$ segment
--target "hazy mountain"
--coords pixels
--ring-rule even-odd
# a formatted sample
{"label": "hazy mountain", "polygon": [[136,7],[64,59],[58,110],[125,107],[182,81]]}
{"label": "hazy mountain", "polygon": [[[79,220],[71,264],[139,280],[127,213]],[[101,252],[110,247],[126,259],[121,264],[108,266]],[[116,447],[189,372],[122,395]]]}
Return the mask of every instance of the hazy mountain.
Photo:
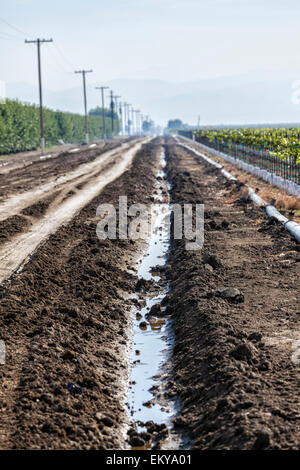
{"label": "hazy mountain", "polygon": [[[293,78],[263,77],[259,76],[241,75],[242,76],[225,77],[181,83],[168,82],[159,80],[149,80],[119,79],[104,83],[122,96],[121,100],[125,100],[152,117],[158,124],[165,124],[169,118],[179,118],[188,123],[195,124],[200,114],[202,124],[233,123],[283,122],[300,121],[300,107],[291,102]],[[57,91],[44,90],[44,104],[50,108],[82,113],[83,107],[82,87],[78,87]],[[7,84],[7,97],[12,98],[17,98],[22,101],[38,102],[38,92],[37,88],[26,83],[18,82]],[[97,84],[89,84],[87,87],[88,101],[89,108],[94,107],[100,103],[100,92],[94,89]],[[107,106],[109,101],[107,96],[106,102]]]}

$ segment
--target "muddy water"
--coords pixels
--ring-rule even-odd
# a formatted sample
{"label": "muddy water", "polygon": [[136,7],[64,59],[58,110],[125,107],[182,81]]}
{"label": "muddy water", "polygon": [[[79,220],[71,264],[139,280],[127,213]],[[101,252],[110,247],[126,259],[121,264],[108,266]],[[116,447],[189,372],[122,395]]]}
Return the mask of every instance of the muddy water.
{"label": "muddy water", "polygon": [[[180,410],[178,400],[165,397],[170,372],[168,363],[173,345],[172,321],[166,313],[163,301],[168,291],[168,286],[162,274],[168,255],[170,240],[170,214],[169,189],[164,168],[166,164],[164,150],[161,154],[160,169],[157,176],[158,183],[154,198],[152,214],[152,228],[147,250],[141,261],[138,270],[138,278],[153,282],[154,287],[146,288],[139,297],[140,306],[134,313],[133,336],[133,342],[131,354],[131,372],[128,405],[130,417],[136,424],[139,433],[147,430],[145,423],[152,421],[156,424],[165,424],[169,431],[160,442],[160,449],[174,449],[185,448],[185,439],[180,431],[175,431],[172,424],[172,420]],[[150,313],[151,308],[159,304],[161,311]],[[154,445],[153,441],[146,444],[142,449],[151,449]]]}

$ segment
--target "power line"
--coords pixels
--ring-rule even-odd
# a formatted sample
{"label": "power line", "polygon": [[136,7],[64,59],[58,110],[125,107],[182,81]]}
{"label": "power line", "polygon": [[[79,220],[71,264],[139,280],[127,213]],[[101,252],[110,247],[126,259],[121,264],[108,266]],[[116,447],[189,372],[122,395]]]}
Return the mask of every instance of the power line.
{"label": "power line", "polygon": [[[25,35],[29,35],[28,31],[27,33],[10,23],[6,20],[4,18],[0,17],[0,21],[8,26],[20,34],[22,34],[22,38],[20,37],[15,36],[9,33],[4,32],[0,32],[0,34],[9,36],[10,37],[19,40],[23,40]],[[54,46],[57,51],[62,58],[68,65],[73,71],[75,67],[62,51],[58,45],[54,43]],[[71,71],[67,73],[72,73]],[[5,39],[7,38],[2,38]]]}
{"label": "power line", "polygon": [[72,71],[64,65],[66,64],[61,61],[61,60],[54,50],[54,49],[51,48],[50,51],[51,62],[52,64],[52,60],[54,61],[55,65],[58,70],[63,72],[68,75],[73,73],[73,69]]}
{"label": "power line", "polygon": [[16,27],[4,19],[5,18],[0,17],[0,21],[7,25],[8,26],[13,29],[17,32],[22,34],[23,35],[27,35],[29,34],[25,32]]}
{"label": "power line", "polygon": [[58,44],[54,44],[55,49],[56,49],[62,58],[72,69],[73,70],[75,69],[74,65],[70,62],[61,50],[57,45]]}
{"label": "power line", "polygon": [[8,33],[0,31],[0,35],[2,35],[1,38],[2,39],[13,41],[23,41],[23,38],[21,38],[17,36],[12,35]]}
{"label": "power line", "polygon": [[7,39],[12,39],[16,40],[23,41],[23,39],[17,36],[13,35],[12,34],[0,31],[0,34],[7,36]]}

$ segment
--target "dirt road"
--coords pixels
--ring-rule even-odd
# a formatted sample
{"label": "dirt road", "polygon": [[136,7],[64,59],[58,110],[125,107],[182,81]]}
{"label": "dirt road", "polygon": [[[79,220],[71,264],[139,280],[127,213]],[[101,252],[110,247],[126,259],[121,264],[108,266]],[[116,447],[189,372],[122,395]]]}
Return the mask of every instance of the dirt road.
{"label": "dirt road", "polygon": [[[141,142],[120,145],[120,149],[107,151],[93,161],[80,166],[74,171],[59,179],[59,183],[50,181],[45,185],[48,191],[53,192],[46,198],[52,202],[38,220],[32,222],[29,230],[15,237],[11,241],[6,243],[0,251],[0,258],[2,262],[0,270],[0,282],[5,280],[19,268],[34,251],[41,242],[45,240],[63,224],[72,219],[76,213],[96,196],[97,196],[104,186],[108,184],[119,176],[131,162],[137,150],[141,148]],[[7,212],[7,206],[11,206],[9,212],[14,209],[19,210],[22,205],[29,200],[33,202],[32,198],[36,197],[38,192],[44,193],[43,187],[39,186],[36,190],[30,191],[25,195],[24,193],[7,199],[2,206],[4,217]],[[32,206],[25,209],[26,214],[32,210]],[[40,201],[37,206],[40,207]]]}
{"label": "dirt road", "polygon": [[[2,181],[0,209],[2,220],[0,253],[2,282],[1,289],[0,339],[6,344],[6,365],[0,365],[0,449],[68,449],[163,448],[167,429],[162,422],[136,423],[126,410],[130,376],[130,356],[133,315],[138,319],[139,338],[153,328],[144,304],[145,295],[152,299],[162,287],[167,293],[162,306],[154,305],[160,322],[167,318],[173,350],[164,358],[168,361],[156,376],[151,400],[144,404],[154,410],[161,402],[166,409],[170,400],[176,400],[177,406],[171,420],[184,437],[186,447],[206,449],[293,449],[299,447],[300,402],[298,393],[300,357],[299,298],[299,247],[283,228],[267,218],[263,210],[254,206],[247,199],[242,185],[227,180],[215,169],[169,139],[158,138],[150,141],[129,141],[66,155],[65,160],[53,159],[9,172]],[[138,240],[98,240],[96,209],[100,203],[118,204],[120,194],[128,196],[128,205],[139,202],[148,205],[156,201],[158,187],[170,203],[203,203],[205,207],[205,244],[200,251],[185,251],[185,240],[172,240],[165,263],[150,281],[142,283],[138,279],[137,260],[145,251],[145,243]],[[159,172],[162,145],[167,159],[166,177]],[[143,349],[136,351],[132,367],[143,363]],[[19,273],[10,277],[19,265],[24,266]]]}
{"label": "dirt road", "polygon": [[[29,229],[31,225],[37,218],[41,217],[52,203],[59,204],[60,200],[75,194],[89,178],[89,165],[93,165],[94,159],[101,160],[101,155],[120,146],[120,141],[113,142],[101,143],[91,148],[84,148],[75,153],[68,151],[53,154],[53,158],[45,160],[35,155],[34,159],[29,155],[12,158],[12,162],[7,158],[8,165],[0,168],[0,244],[5,243],[10,237]],[[20,164],[20,157],[26,163],[16,167],[15,163]]]}

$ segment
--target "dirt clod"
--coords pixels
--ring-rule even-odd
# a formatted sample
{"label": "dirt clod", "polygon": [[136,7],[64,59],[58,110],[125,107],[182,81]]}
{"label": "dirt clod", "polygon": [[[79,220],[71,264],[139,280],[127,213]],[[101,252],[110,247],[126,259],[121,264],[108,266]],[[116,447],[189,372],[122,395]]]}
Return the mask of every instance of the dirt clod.
{"label": "dirt clod", "polygon": [[220,297],[229,301],[239,302],[243,302],[244,301],[244,297],[240,290],[236,288],[226,287],[221,287],[216,290],[216,295]]}
{"label": "dirt clod", "polygon": [[235,359],[240,360],[250,361],[254,357],[256,353],[256,349],[250,344],[242,343],[232,349],[230,353]]}

